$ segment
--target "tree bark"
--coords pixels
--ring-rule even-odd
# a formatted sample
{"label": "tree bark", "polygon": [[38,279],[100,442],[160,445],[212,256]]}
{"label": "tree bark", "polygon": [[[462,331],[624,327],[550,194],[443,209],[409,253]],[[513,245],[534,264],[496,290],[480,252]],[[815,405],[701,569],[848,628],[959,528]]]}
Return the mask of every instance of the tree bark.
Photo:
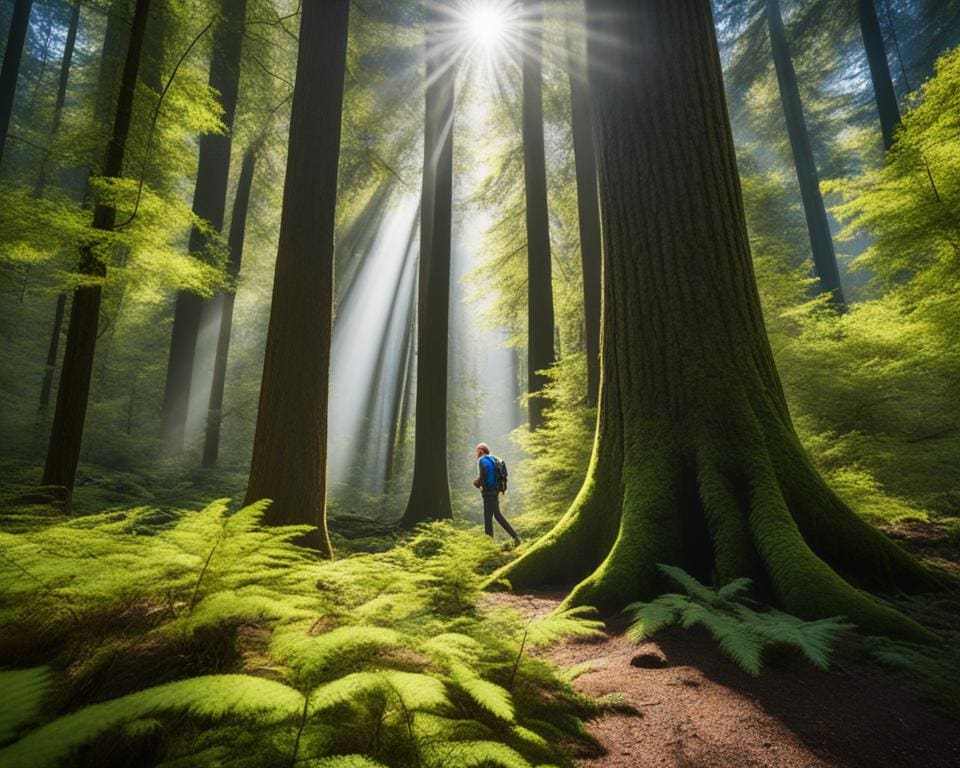
{"label": "tree bark", "polygon": [[419,271],[418,321],[414,472],[410,497],[398,525],[409,529],[425,521],[452,518],[447,461],[447,419],[448,343],[452,210],[453,136],[455,74],[454,63],[443,53],[445,14],[432,3],[426,3],[426,78],[424,156],[421,205],[421,241]]}
{"label": "tree bark", "polygon": [[794,431],[765,332],[751,260],[738,175],[709,0],[591,0],[590,12],[589,75],[593,95],[603,237],[603,293],[602,370],[597,437],[586,481],[575,502],[554,529],[499,574],[518,589],[545,582],[579,581],[566,602],[620,610],[632,600],[650,598],[661,589],[656,563],[674,564],[717,584],[745,575],[788,611],[807,619],[844,614],[866,631],[929,637],[919,625],[868,597],[838,575],[841,570],[868,586],[927,589],[940,583],[876,529],[861,520],[828,489],[805,454]]}
{"label": "tree bark", "polygon": [[329,0],[323,3],[303,3],[297,69],[290,124],[289,148],[275,277],[249,483],[245,500],[273,499],[264,519],[271,524],[308,524],[317,527],[310,540],[324,555],[332,554],[325,521],[327,414],[334,278],[334,235],[337,182],[350,0]]}
{"label": "tree bark", "polygon": [[[79,272],[90,278],[90,283],[74,290],[62,369],[58,386],[57,401],[42,483],[46,486],[62,488],[64,501],[69,508],[74,486],[81,445],[95,351],[102,291],[102,280],[106,274],[106,266],[97,244],[91,242],[81,246]],[[121,177],[127,138],[131,122],[138,69],[143,45],[150,0],[137,0],[124,64],[112,133],[103,167],[103,176],[108,177]],[[111,205],[99,203],[94,210],[93,228],[105,232],[112,231],[117,211]]]}
{"label": "tree bark", "polygon": [[879,116],[883,138],[884,147],[887,151],[892,147],[895,133],[901,122],[901,117],[888,63],[884,41],[873,0],[858,0],[858,13],[860,26],[869,65]]}
{"label": "tree bark", "polygon": [[[206,134],[201,137],[193,211],[220,233],[223,227],[230,162],[232,131],[237,101],[241,50],[247,0],[222,0],[220,18],[216,31],[210,65],[209,86],[219,92],[223,112],[224,134]],[[182,451],[184,445],[194,359],[203,301],[197,294],[180,290],[176,297],[162,413],[162,437],[165,453],[174,455]],[[191,253],[200,254],[209,244],[208,236],[196,228],[192,228],[188,247]]]}
{"label": "tree bark", "polygon": [[202,460],[202,466],[215,467],[218,459],[224,389],[236,294],[236,282],[241,268],[247,215],[257,155],[263,136],[246,149],[243,160],[233,205],[228,243],[229,254],[228,271],[232,288],[222,292],[215,300],[214,311],[219,317],[219,330],[214,362]]}
{"label": "tree bark", "polygon": [[0,161],[2,161],[12,113],[22,53],[29,25],[32,0],[15,0],[0,76]]}
{"label": "tree bark", "polygon": [[845,306],[832,238],[819,184],[819,178],[804,117],[800,93],[780,10],[779,0],[766,0],[766,10],[772,51],[787,128],[793,155],[811,247],[815,271],[819,279],[820,291],[830,295],[832,304],[839,309]]}
{"label": "tree bark", "polygon": [[591,130],[590,103],[584,63],[579,52],[574,53],[568,40],[568,65],[571,95],[572,130],[576,176],[584,303],[584,330],[587,367],[587,404],[592,407],[597,403],[600,373],[600,357],[601,243],[600,220],[597,184],[596,154]]}
{"label": "tree bark", "polygon": [[552,287],[552,268],[547,200],[542,97],[542,39],[543,9],[541,0],[525,0],[522,48],[522,126],[528,267],[528,406],[530,430],[535,430],[543,425],[543,412],[546,402],[540,392],[548,381],[541,371],[554,363],[554,317]]}
{"label": "tree bark", "polygon": [[[72,7],[61,63],[58,87],[49,134],[51,141],[55,140],[61,120],[79,21],[80,1],[75,0]],[[43,414],[48,407],[57,360],[59,344],[66,302],[66,293],[60,293],[58,297],[41,388],[39,411]],[[44,154],[40,162],[40,167],[34,189],[34,197],[41,198],[46,185],[49,162],[48,155]]]}

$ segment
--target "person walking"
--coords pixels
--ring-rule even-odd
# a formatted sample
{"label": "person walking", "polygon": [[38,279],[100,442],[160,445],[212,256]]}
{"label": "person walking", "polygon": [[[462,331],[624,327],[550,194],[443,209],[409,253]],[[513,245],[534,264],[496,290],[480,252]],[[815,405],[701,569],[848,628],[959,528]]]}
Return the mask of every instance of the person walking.
{"label": "person walking", "polygon": [[479,443],[476,448],[476,453],[478,460],[478,475],[473,482],[474,486],[480,489],[483,502],[484,522],[485,534],[493,538],[493,522],[494,518],[513,540],[516,547],[521,543],[521,539],[500,511],[499,497],[502,492],[497,464],[498,460],[490,454],[490,450],[486,443]]}

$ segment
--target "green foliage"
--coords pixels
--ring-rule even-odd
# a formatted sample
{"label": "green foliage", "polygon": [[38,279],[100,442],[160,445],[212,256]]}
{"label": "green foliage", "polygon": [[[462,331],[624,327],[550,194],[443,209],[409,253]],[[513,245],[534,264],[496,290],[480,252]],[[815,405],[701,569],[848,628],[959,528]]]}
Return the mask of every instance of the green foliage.
{"label": "green foliage", "polygon": [[957,643],[960,638],[957,632],[952,632],[943,647],[933,647],[892,640],[888,638],[870,637],[865,642],[865,651],[871,659],[885,666],[906,673],[919,681],[930,695],[938,702],[955,713],[960,711],[960,655]]}
{"label": "green foliage", "polygon": [[827,670],[833,647],[840,635],[854,627],[839,618],[806,621],[776,610],[757,612],[744,604],[744,595],[751,581],[742,577],[716,589],[703,585],[679,567],[659,564],[660,571],[681,586],[686,594],[667,593],[648,603],[639,602],[628,605],[625,611],[633,621],[627,635],[635,642],[639,642],[670,626],[692,627],[702,625],[718,644],[722,652],[748,674],[758,676],[761,672],[764,653],[773,647],[791,647],[799,651],[816,668]]}
{"label": "green foliage", "polygon": [[[235,511],[218,501],[201,511],[161,513],[144,508],[73,519],[20,519],[18,534],[2,534],[0,572],[0,663],[32,657],[49,661],[51,666],[0,674],[16,694],[0,713],[5,739],[20,738],[0,751],[3,765],[60,765],[94,743],[132,752],[162,731],[164,765],[289,765],[291,760],[315,765],[570,765],[546,722],[560,723],[568,738],[584,739],[581,718],[597,710],[547,663],[521,655],[522,643],[544,645],[564,637],[594,632],[597,622],[574,611],[527,625],[519,616],[477,605],[480,581],[502,558],[487,537],[443,524],[430,525],[390,551],[321,562],[292,542],[305,528],[262,528],[263,503]],[[50,706],[48,693],[56,679],[59,699],[71,702],[65,712]]]}

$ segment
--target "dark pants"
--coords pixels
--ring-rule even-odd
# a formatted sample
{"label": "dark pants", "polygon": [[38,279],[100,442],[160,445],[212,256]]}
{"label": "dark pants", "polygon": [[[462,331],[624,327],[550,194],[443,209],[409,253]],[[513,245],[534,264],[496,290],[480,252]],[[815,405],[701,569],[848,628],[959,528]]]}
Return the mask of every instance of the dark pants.
{"label": "dark pants", "polygon": [[493,537],[493,519],[495,519],[511,538],[518,541],[519,538],[515,531],[502,514],[500,510],[499,499],[499,492],[490,493],[482,492],[484,517],[484,526],[486,535]]}

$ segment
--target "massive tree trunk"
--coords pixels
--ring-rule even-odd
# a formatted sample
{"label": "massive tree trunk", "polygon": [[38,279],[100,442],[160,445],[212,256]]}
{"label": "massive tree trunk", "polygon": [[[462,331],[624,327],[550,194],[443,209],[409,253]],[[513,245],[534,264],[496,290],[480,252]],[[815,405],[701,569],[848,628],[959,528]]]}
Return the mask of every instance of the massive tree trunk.
{"label": "massive tree trunk", "polygon": [[421,230],[419,276],[414,476],[406,509],[398,524],[408,529],[428,520],[452,519],[447,462],[447,428],[448,340],[452,211],[453,135],[455,72],[453,58],[444,55],[444,24],[449,22],[444,13],[432,3],[426,3],[426,77],[424,155],[421,206]]}
{"label": "massive tree trunk", "polygon": [[219,317],[219,329],[213,369],[211,391],[209,400],[205,439],[201,464],[206,467],[213,467],[217,465],[222,417],[222,407],[236,293],[236,282],[241,268],[247,215],[257,154],[263,141],[263,135],[245,151],[234,200],[228,243],[229,254],[228,271],[232,287],[218,295],[212,308],[215,317]]}
{"label": "massive tree trunk", "polygon": [[[80,8],[80,0],[75,0],[72,7],[61,63],[58,87],[49,134],[52,142],[56,137],[60,125],[79,22]],[[45,412],[49,404],[52,383],[57,361],[59,344],[66,304],[66,293],[60,293],[57,300],[53,326],[51,332],[41,389],[39,411]],[[34,196],[40,198],[43,194],[46,185],[49,163],[48,155],[44,154],[41,160],[40,167],[34,189]]]}
{"label": "massive tree trunk", "polygon": [[588,475],[579,496],[555,528],[501,573],[516,589],[546,582],[578,582],[567,602],[619,609],[634,599],[652,597],[660,588],[656,563],[672,563],[716,584],[744,575],[789,612],[809,618],[844,614],[867,631],[889,631],[916,638],[925,634],[919,626],[852,587],[839,573],[856,577],[863,586],[927,589],[939,583],[882,534],[856,516],[826,486],[801,447],[790,418],[766,336],[754,276],[709,0],[592,0],[589,60],[594,107],[603,236],[603,295],[602,368],[598,431]]}
{"label": "massive tree trunk", "polygon": [[874,0],[858,0],[858,13],[860,26],[869,65],[878,110],[885,149],[889,150],[893,146],[894,135],[901,122],[901,117],[888,63],[885,46],[875,7]]}
{"label": "massive tree trunk", "polygon": [[22,53],[29,25],[29,19],[33,0],[15,0],[8,35],[0,76],[0,162],[2,160],[14,103]]}
{"label": "massive tree trunk", "polygon": [[599,388],[600,366],[599,345],[600,341],[601,263],[601,240],[599,206],[597,191],[597,176],[596,157],[591,128],[589,92],[586,79],[586,70],[581,52],[574,52],[568,40],[568,63],[572,112],[572,129],[576,174],[584,304],[584,326],[587,367],[587,405],[596,405]]}
{"label": "massive tree trunk", "polygon": [[542,36],[543,10],[541,0],[525,0],[524,20],[522,42],[522,130],[528,267],[528,405],[530,430],[535,430],[543,424],[544,397],[539,394],[547,382],[546,377],[538,371],[551,367],[554,361],[554,317],[552,287],[552,269],[547,198],[542,99]]}
{"label": "massive tree trunk", "polygon": [[[247,0],[222,0],[221,7],[222,16],[217,25],[210,65],[209,86],[219,92],[223,112],[224,134],[206,134],[201,137],[193,211],[219,232],[223,226],[230,161],[232,130],[237,101],[241,50]],[[162,436],[165,452],[170,455],[181,452],[184,443],[194,359],[203,303],[200,297],[191,292],[179,291],[176,296],[173,325],[164,394],[162,417]],[[200,253],[209,245],[207,234],[196,228],[192,228],[188,247],[191,253]]]}
{"label": "massive tree trunk", "polygon": [[325,522],[327,415],[334,278],[334,236],[338,168],[350,0],[329,0],[323,3],[304,3],[302,7],[297,70],[290,123],[289,147],[276,268],[249,484],[246,497],[247,503],[266,498],[274,500],[265,517],[272,524],[309,524],[317,527],[310,541],[325,554],[332,554]]}
{"label": "massive tree trunk", "polygon": [[[56,407],[43,477],[43,485],[64,488],[64,502],[70,504],[78,464],[94,359],[102,291],[102,280],[106,273],[106,265],[97,245],[89,243],[81,247],[79,271],[90,278],[90,283],[74,290],[63,364],[59,381]],[[124,64],[112,133],[103,167],[103,175],[108,178],[121,176],[127,139],[131,122],[138,69],[142,50],[150,0],[137,0]],[[94,210],[93,227],[104,232],[112,230],[117,212],[113,206],[101,203]]]}
{"label": "massive tree trunk", "polygon": [[766,11],[772,51],[786,123],[794,160],[811,247],[815,271],[819,279],[821,292],[829,294],[834,305],[839,308],[845,306],[832,238],[825,208],[819,186],[819,177],[813,154],[805,121],[799,88],[787,40],[778,0],[766,0]]}

